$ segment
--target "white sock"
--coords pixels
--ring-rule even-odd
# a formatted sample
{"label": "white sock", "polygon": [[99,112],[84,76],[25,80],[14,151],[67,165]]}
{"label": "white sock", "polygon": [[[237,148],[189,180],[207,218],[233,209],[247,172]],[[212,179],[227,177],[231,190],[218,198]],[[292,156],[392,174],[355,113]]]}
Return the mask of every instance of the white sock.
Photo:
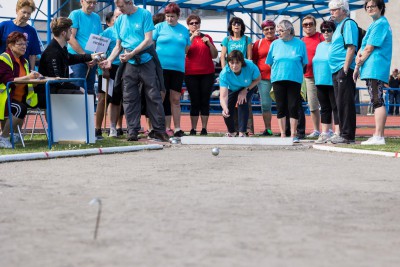
{"label": "white sock", "polygon": [[175,133],[181,130],[180,128],[175,128],[175,132],[174,130]]}

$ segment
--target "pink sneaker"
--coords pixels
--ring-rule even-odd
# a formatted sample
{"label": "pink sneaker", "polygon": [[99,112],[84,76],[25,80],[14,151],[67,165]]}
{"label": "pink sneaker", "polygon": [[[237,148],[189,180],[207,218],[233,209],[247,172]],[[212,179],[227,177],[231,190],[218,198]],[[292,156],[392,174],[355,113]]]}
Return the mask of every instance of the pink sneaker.
{"label": "pink sneaker", "polygon": [[174,136],[174,131],[171,129],[167,129],[166,132],[168,135],[168,136],[172,137],[170,136]]}

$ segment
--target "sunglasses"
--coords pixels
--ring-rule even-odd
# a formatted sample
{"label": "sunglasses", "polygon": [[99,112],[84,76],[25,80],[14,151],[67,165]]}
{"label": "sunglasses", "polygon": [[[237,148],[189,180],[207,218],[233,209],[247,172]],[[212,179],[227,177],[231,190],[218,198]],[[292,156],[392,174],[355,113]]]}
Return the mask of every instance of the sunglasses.
{"label": "sunglasses", "polygon": [[270,27],[268,28],[264,28],[263,31],[273,31],[276,29],[274,27]]}
{"label": "sunglasses", "polygon": [[235,26],[241,26],[241,23],[239,22],[233,22],[232,25]]}
{"label": "sunglasses", "polygon": [[327,29],[322,29],[321,32],[324,33],[332,33],[333,31],[333,30],[329,28]]}
{"label": "sunglasses", "polygon": [[303,23],[302,26],[305,27],[313,27],[314,25],[314,23],[312,22],[308,23]]}
{"label": "sunglasses", "polygon": [[189,25],[199,25],[199,22],[190,22]]}

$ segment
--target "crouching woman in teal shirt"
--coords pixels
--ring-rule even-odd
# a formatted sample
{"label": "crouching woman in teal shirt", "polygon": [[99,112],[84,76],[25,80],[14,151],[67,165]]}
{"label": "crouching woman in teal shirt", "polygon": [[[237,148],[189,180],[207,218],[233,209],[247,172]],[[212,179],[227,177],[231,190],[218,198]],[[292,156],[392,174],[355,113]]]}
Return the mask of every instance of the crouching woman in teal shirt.
{"label": "crouching woman in teal shirt", "polygon": [[237,50],[233,50],[229,54],[227,59],[228,63],[221,72],[219,77],[220,79],[220,102],[222,109],[222,114],[228,130],[226,134],[227,137],[231,137],[235,136],[235,130],[233,114],[236,104],[238,104],[238,115],[239,137],[245,137],[246,128],[249,115],[248,101],[250,101],[257,85],[261,79],[261,75],[257,66],[250,60],[245,60],[243,54]]}

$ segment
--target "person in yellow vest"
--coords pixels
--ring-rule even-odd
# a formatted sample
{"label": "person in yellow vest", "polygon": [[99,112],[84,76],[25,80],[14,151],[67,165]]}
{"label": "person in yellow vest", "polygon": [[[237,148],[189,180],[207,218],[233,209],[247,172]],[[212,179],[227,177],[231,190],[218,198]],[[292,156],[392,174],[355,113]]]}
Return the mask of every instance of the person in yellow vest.
{"label": "person in yellow vest", "polygon": [[[9,142],[10,128],[10,124],[7,118],[9,117],[7,103],[7,97],[6,86],[9,81],[22,81],[40,78],[42,76],[36,71],[29,72],[29,63],[24,57],[28,42],[26,37],[23,33],[17,32],[11,32],[7,38],[6,43],[6,51],[0,55],[0,117],[2,128],[2,132],[0,136],[0,148],[11,148],[11,143]],[[31,84],[12,84],[10,87],[10,92],[13,128],[15,133],[17,130],[17,125],[22,126],[23,121],[26,114],[28,106],[34,108],[37,104],[38,100]]]}

